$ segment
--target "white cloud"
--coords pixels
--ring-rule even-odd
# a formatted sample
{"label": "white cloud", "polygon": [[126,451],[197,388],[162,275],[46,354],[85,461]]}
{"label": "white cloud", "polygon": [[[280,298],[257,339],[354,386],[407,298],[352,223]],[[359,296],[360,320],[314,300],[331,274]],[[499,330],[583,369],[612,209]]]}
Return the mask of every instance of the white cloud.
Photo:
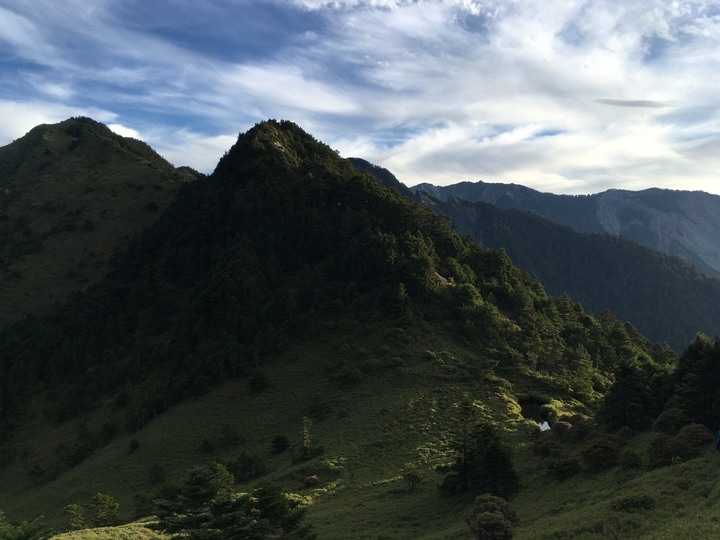
{"label": "white cloud", "polygon": [[0,100],[0,118],[4,118],[0,125],[0,141],[4,141],[5,144],[24,135],[37,125],[56,123],[73,116],[87,116],[102,122],[111,121],[116,115],[100,109],[71,107],[49,102],[34,101],[28,102],[8,101]]}
{"label": "white cloud", "polygon": [[228,134],[211,136],[184,130],[175,132],[161,130],[147,133],[147,138],[141,138],[152,146],[163,157],[176,166],[186,165],[206,174],[212,173],[221,157],[236,142],[237,136]]}
{"label": "white cloud", "polygon": [[[360,0],[212,1],[206,6],[182,0],[126,5],[108,0],[55,2],[41,0],[31,3],[11,2],[0,10],[0,48],[19,68],[0,74],[7,102],[0,102],[0,139],[8,142],[36,124],[94,112],[118,131],[147,141],[171,161],[209,172],[240,130],[268,117],[291,119],[344,154],[362,157],[387,167],[408,184],[422,181],[501,180],[575,193],[615,186],[708,186],[713,171],[720,169],[718,146],[720,100],[712,74],[720,68],[720,17],[709,2],[649,0],[645,2],[542,0]],[[266,32],[241,41],[243,31],[261,32]],[[277,12],[257,11],[271,5]]]}
{"label": "white cloud", "polygon": [[141,134],[136,130],[128,127],[121,124],[112,123],[107,125],[107,127],[117,134],[123,137],[128,137],[137,139],[141,139]]}

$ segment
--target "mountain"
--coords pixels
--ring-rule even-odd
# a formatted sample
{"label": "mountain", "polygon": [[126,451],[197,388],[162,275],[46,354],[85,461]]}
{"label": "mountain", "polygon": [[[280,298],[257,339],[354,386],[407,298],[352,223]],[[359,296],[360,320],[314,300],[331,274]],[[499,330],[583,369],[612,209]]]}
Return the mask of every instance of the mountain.
{"label": "mountain", "polygon": [[118,136],[104,125],[87,118],[73,118],[57,124],[38,126],[21,138],[0,149],[0,293],[4,300],[0,306],[0,322],[16,321],[28,313],[39,313],[64,300],[69,293],[82,290],[97,282],[108,272],[111,255],[128,245],[130,239],[155,221],[174,196],[178,185],[192,177],[188,172],[176,169],[141,141]]}
{"label": "mountain", "polygon": [[593,313],[599,314],[604,310],[609,310],[620,319],[629,321],[642,333],[657,342],[666,342],[680,353],[698,332],[714,335],[720,333],[720,280],[703,273],[687,262],[646,248],[624,238],[605,234],[581,234],[566,226],[556,224],[529,212],[500,208],[484,203],[472,203],[456,199],[442,201],[421,197],[426,204],[442,215],[450,216],[460,230],[472,235],[483,245],[496,249],[505,249],[514,263],[537,276],[549,293],[556,296],[567,294]]}
{"label": "mountain", "polygon": [[676,191],[653,188],[641,191],[612,190],[592,195],[573,196],[542,193],[520,185],[477,182],[463,182],[451,186],[441,187],[423,184],[410,188],[416,192],[424,191],[438,200],[446,201],[452,198],[489,203],[501,208],[510,208],[530,211],[551,221],[568,226],[581,233],[604,233],[623,237],[655,250],[684,259],[711,275],[720,277],[720,197],[703,192]]}
{"label": "mountain", "polygon": [[[607,313],[595,319],[567,296],[552,300],[536,279],[513,265],[507,255],[456,234],[445,219],[363,173],[291,122],[267,121],[241,134],[210,177],[183,183],[163,214],[115,257],[105,278],[45,314],[0,327],[0,506],[10,520],[29,520],[41,514],[58,530],[66,526],[63,512],[71,503],[95,512],[91,500],[117,500],[122,520],[150,517],[129,529],[77,531],[68,539],[133,534],[174,508],[191,506],[203,537],[224,537],[208,524],[253,526],[244,493],[282,487],[284,504],[301,507],[321,538],[460,538],[492,524],[521,538],[651,535],[665,530],[686,537],[717,495],[712,484],[713,456],[707,427],[685,424],[710,421],[718,346],[706,338],[696,338],[680,358]],[[207,500],[214,484],[207,471],[226,470],[223,494]],[[517,519],[497,499],[474,499],[486,490],[509,500]],[[538,419],[551,420],[554,428],[541,434]],[[663,431],[663,440],[646,431],[653,424]]]}

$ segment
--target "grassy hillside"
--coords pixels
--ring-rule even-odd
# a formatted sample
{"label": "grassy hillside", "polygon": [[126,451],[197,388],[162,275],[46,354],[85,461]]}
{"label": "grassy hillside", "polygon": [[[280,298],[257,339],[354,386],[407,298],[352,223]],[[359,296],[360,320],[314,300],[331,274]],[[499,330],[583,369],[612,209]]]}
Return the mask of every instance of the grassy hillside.
{"label": "grassy hillside", "polygon": [[100,280],[108,271],[110,257],[117,251],[126,248],[131,238],[153,223],[174,196],[179,184],[188,179],[187,174],[179,172],[142,142],[118,136],[103,125],[86,118],[75,118],[53,125],[38,126],[23,137],[0,149],[0,293],[5,301],[0,306],[0,323],[17,320],[26,314],[45,311],[56,302],[64,302],[68,293],[83,290]]}

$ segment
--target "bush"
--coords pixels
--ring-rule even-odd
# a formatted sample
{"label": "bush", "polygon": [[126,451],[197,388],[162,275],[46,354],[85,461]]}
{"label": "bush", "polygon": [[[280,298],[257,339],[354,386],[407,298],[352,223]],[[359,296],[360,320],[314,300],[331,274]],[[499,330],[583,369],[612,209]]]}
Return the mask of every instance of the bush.
{"label": "bush", "polygon": [[227,464],[227,468],[234,477],[236,481],[240,482],[258,478],[267,474],[268,470],[267,466],[260,457],[242,452],[240,456],[235,460]]}
{"label": "bush", "polygon": [[559,457],[549,457],[543,460],[543,463],[550,475],[559,480],[565,480],[577,474],[581,471],[581,465],[577,458],[566,456],[561,456]]}
{"label": "bush", "polygon": [[534,442],[532,450],[534,454],[544,457],[560,457],[563,453],[562,446],[555,439],[542,435]]}
{"label": "bush", "polygon": [[583,442],[586,438],[592,434],[595,428],[591,423],[583,419],[579,419],[573,423],[573,426],[569,433],[568,440],[572,443],[578,443]]}
{"label": "bush", "polygon": [[624,451],[621,456],[619,462],[620,467],[625,470],[636,470],[642,468],[642,457],[637,453],[633,451]]}
{"label": "bush", "polygon": [[674,437],[664,434],[660,434],[649,444],[647,460],[649,468],[653,469],[671,465],[675,463],[687,461],[700,455],[700,451],[698,447],[691,444],[684,438],[680,437]]}
{"label": "bush", "polygon": [[115,526],[119,521],[118,514],[119,509],[119,505],[112,496],[102,493],[97,493],[92,499],[91,504],[93,520],[93,525],[96,527]]}
{"label": "bush", "polygon": [[84,509],[78,504],[68,504],[64,509],[64,513],[67,519],[67,528],[72,531],[79,530],[86,528],[87,526],[85,518]]}
{"label": "bush", "polygon": [[619,443],[614,437],[604,434],[600,434],[590,439],[586,440],[581,451],[583,460],[590,471],[598,471],[614,467],[618,462],[621,448]]}
{"label": "bush", "polygon": [[460,476],[457,471],[450,471],[443,479],[439,487],[440,492],[444,495],[449,495],[447,496],[455,495],[460,493],[464,490],[464,486]]}
{"label": "bush", "polygon": [[411,470],[404,474],[403,478],[408,486],[409,490],[413,491],[417,489],[422,482],[422,478],[418,472],[414,470]]}
{"label": "bush", "polygon": [[473,504],[470,516],[471,517],[484,512],[496,512],[502,514],[505,519],[509,521],[512,525],[516,525],[519,523],[519,519],[515,511],[504,498],[493,495],[489,493],[486,493],[475,498]]}
{"label": "bush", "polygon": [[560,440],[564,440],[572,429],[573,428],[572,424],[566,421],[558,420],[552,424],[551,428],[551,432],[554,436]]}
{"label": "bush", "polygon": [[514,530],[513,526],[501,513],[495,512],[482,512],[471,517],[467,521],[474,538],[481,540],[510,540],[514,534]]}
{"label": "bush", "polygon": [[289,448],[290,444],[288,437],[284,435],[275,436],[271,442],[271,449],[273,454],[279,454],[285,452]]}
{"label": "bush", "polygon": [[702,424],[694,424],[685,425],[678,434],[678,437],[686,441],[690,446],[699,447],[712,442],[714,439],[713,435],[709,429]]}

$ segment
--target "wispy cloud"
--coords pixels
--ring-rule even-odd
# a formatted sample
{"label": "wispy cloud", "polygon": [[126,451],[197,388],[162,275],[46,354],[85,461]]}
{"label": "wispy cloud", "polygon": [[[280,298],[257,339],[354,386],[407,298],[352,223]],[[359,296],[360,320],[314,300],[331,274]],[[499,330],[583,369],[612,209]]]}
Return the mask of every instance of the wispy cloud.
{"label": "wispy cloud", "polygon": [[720,11],[711,3],[696,1],[626,3],[619,0],[583,1],[429,0],[211,0],[201,3],[186,0],[65,2],[0,0],[0,83],[4,89],[0,112],[6,120],[0,130],[0,144],[19,136],[39,121],[56,121],[79,111],[95,112],[121,132],[136,133],[172,161],[209,172],[240,131],[268,117],[292,119],[345,155],[358,155],[392,169],[403,181],[445,183],[466,180],[509,181],[571,194],[613,187],[641,188],[651,186],[720,191],[711,175],[719,168],[720,100],[711,74],[720,68]]}
{"label": "wispy cloud", "polygon": [[617,99],[602,98],[594,100],[601,104],[622,107],[658,108],[672,107],[675,103],[671,102],[667,102],[648,100],[625,100]]}

